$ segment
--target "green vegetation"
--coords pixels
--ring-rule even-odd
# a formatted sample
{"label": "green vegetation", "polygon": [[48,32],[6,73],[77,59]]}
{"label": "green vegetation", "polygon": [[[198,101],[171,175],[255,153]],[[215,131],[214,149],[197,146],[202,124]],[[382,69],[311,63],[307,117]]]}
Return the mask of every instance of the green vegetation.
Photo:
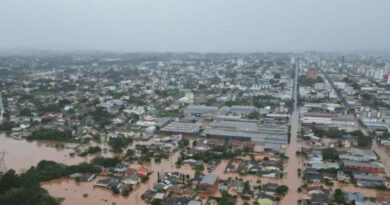
{"label": "green vegetation", "polygon": [[111,189],[114,195],[115,194],[119,194],[120,193],[119,189],[115,186],[112,186]]}
{"label": "green vegetation", "polygon": [[248,117],[250,119],[259,119],[259,113],[254,111],[255,112],[251,112]]}
{"label": "green vegetation", "polygon": [[14,123],[11,122],[7,120],[3,121],[0,125],[0,131],[8,131],[12,130],[13,126],[15,126]]}
{"label": "green vegetation", "polygon": [[327,130],[318,129],[317,127],[313,126],[311,128],[314,134],[319,137],[337,138],[341,138],[344,133],[345,135],[345,131],[341,130],[329,130],[325,131]]}
{"label": "green vegetation", "polygon": [[108,168],[106,167],[114,167],[116,164],[121,162],[121,160],[117,157],[111,158],[107,158],[99,156],[91,160],[91,164],[98,165]]}
{"label": "green vegetation", "polygon": [[20,111],[20,115],[23,116],[31,116],[31,110],[28,108],[24,108]]}
{"label": "green vegetation", "polygon": [[100,128],[104,128],[105,125],[109,125],[113,116],[112,115],[108,113],[106,109],[102,107],[98,107],[90,114],[93,116],[94,122],[95,120],[100,127]]}
{"label": "green vegetation", "polygon": [[132,189],[131,187],[128,189],[123,190],[122,195],[123,196],[127,197],[125,196],[129,196],[130,193]]}
{"label": "green vegetation", "polygon": [[336,202],[336,203],[341,204],[346,204],[345,199],[345,197],[343,191],[340,189],[336,189],[335,191],[334,198]]}
{"label": "green vegetation", "polygon": [[362,135],[358,135],[358,146],[363,147],[370,147],[372,145],[372,141],[373,141],[372,137],[364,135],[363,133]]}
{"label": "green vegetation", "polygon": [[113,153],[120,153],[124,150],[122,149],[125,148],[134,141],[130,138],[122,137],[111,138],[113,137],[109,138],[108,144],[111,148]]}
{"label": "green vegetation", "polygon": [[142,177],[141,178],[141,182],[144,183],[148,181],[149,180],[149,176],[144,176]]}
{"label": "green vegetation", "polygon": [[338,151],[334,148],[327,148],[322,150],[322,155],[324,160],[336,161],[338,158]]}
{"label": "green vegetation", "polygon": [[281,196],[282,194],[283,196],[286,192],[287,194],[288,188],[286,185],[281,185],[277,186],[277,187],[275,191],[275,193],[276,193]]}
{"label": "green vegetation", "polygon": [[42,91],[36,90],[38,91],[34,91],[30,92],[30,95],[34,98],[38,98],[42,96],[53,95],[54,93],[55,92],[47,91]]}
{"label": "green vegetation", "polygon": [[215,199],[218,203],[218,205],[233,205],[233,202],[230,200],[228,199],[236,198],[236,196],[231,195],[226,191],[221,191],[221,196],[220,198],[216,197],[211,197],[209,198]]}
{"label": "green vegetation", "polygon": [[12,169],[5,173],[0,179],[0,204],[5,205],[33,205],[37,204],[46,205],[55,205],[60,204],[60,200],[52,197],[45,190],[40,187],[40,182],[50,181],[51,180],[69,176],[71,174],[76,172],[85,173],[96,173],[101,171],[100,169],[90,164],[84,163],[77,165],[68,166],[51,161],[41,160],[36,167],[32,167],[22,174],[18,175]]}
{"label": "green vegetation", "polygon": [[157,114],[158,116],[163,117],[177,117],[181,114],[180,112],[176,110],[170,111],[163,110],[159,110]]}
{"label": "green vegetation", "polygon": [[72,141],[72,135],[70,130],[62,131],[51,129],[42,128],[38,130],[34,130],[31,135],[26,138],[29,140],[45,140],[64,141]]}
{"label": "green vegetation", "polygon": [[189,146],[189,140],[184,138],[182,139],[178,142],[178,143],[181,149],[182,148]]}
{"label": "green vegetation", "polygon": [[88,147],[88,149],[78,155],[81,156],[85,156],[89,154],[92,154],[97,153],[102,151],[100,147],[98,146],[89,146],[91,147]]}
{"label": "green vegetation", "polygon": [[152,205],[164,205],[164,203],[159,199],[154,199],[149,203]]}
{"label": "green vegetation", "polygon": [[314,86],[315,83],[321,83],[323,82],[322,78],[318,76],[316,79],[308,78],[305,76],[300,76],[298,80],[299,84],[305,86]]}
{"label": "green vegetation", "polygon": [[57,104],[48,104],[44,105],[38,104],[37,107],[39,111],[43,113],[50,112],[59,112],[61,111],[61,107]]}

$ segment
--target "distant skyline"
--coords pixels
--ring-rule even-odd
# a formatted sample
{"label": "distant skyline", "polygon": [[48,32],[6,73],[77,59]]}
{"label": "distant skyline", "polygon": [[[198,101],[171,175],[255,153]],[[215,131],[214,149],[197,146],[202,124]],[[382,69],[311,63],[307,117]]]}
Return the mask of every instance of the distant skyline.
{"label": "distant skyline", "polygon": [[386,0],[369,1],[365,0],[330,0],[324,1],[306,0],[158,0],[38,0],[0,0],[0,50],[50,50],[59,51],[92,50],[120,52],[247,52],[280,51],[284,52],[312,50],[323,51],[390,50],[390,1]]}

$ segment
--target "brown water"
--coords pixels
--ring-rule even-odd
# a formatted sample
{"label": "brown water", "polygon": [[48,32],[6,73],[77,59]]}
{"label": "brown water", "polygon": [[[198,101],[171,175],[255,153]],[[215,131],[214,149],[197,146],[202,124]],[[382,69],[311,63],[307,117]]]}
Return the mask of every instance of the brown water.
{"label": "brown water", "polygon": [[5,151],[5,161],[7,169],[13,169],[17,171],[21,171],[27,169],[32,166],[37,166],[38,162],[44,159],[66,164],[76,164],[87,160],[87,158],[75,157],[70,157],[69,154],[74,151],[71,149],[57,149],[54,147],[56,143],[50,142],[41,142],[35,141],[29,142],[25,140],[16,140],[12,138],[7,137],[3,134],[0,134],[0,151]]}
{"label": "brown water", "polygon": [[279,181],[283,184],[289,187],[289,191],[287,192],[286,196],[281,199],[280,204],[285,205],[296,204],[299,199],[304,195],[297,192],[298,187],[302,184],[302,179],[298,177],[298,168],[301,168],[303,166],[303,162],[301,158],[296,155],[296,151],[300,149],[301,145],[297,140],[297,134],[299,126],[299,112],[296,108],[291,117],[291,141],[286,150],[286,155],[289,159],[284,169],[285,176]]}
{"label": "brown water", "polygon": [[[148,182],[141,184],[137,185],[133,191],[131,192],[129,197],[124,197],[120,195],[113,195],[110,190],[103,189],[99,188],[93,188],[93,183],[77,183],[73,180],[64,179],[42,184],[43,187],[48,190],[51,195],[58,197],[65,198],[64,205],[83,204],[110,204],[114,202],[117,204],[147,204],[141,199],[141,195],[149,189],[152,189],[155,182],[157,182],[157,172],[163,173],[164,172],[170,172],[177,171],[185,174],[189,174],[192,178],[194,176],[194,172],[190,166],[183,166],[180,168],[176,168],[175,164],[176,160],[180,153],[176,152],[168,159],[164,160],[160,163],[155,163],[153,162],[141,165],[137,164],[133,164],[129,167],[133,168],[137,168],[141,166],[146,167],[149,171],[153,171]],[[81,196],[85,193],[89,196],[85,198]]]}

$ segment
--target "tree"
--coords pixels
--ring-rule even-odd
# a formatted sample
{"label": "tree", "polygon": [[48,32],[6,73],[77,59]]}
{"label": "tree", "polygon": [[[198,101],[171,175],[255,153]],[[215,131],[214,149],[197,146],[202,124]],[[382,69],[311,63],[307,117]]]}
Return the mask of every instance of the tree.
{"label": "tree", "polygon": [[259,117],[259,113],[255,111],[251,112],[248,116],[249,119],[258,119]]}
{"label": "tree", "polygon": [[121,160],[117,157],[111,158],[107,158],[99,156],[91,160],[91,164],[103,166],[107,168],[108,167],[114,167],[116,164],[121,162]]}
{"label": "tree", "polygon": [[184,138],[179,141],[179,146],[181,147],[185,147],[189,145],[189,140]]}
{"label": "tree", "polygon": [[10,169],[12,170],[7,171],[0,179],[0,194],[2,194],[6,192],[8,190],[14,187],[18,187],[20,183],[19,179],[14,170]]}
{"label": "tree", "polygon": [[363,147],[368,147],[372,145],[372,137],[364,135],[359,135],[357,140],[358,142],[358,146]]}
{"label": "tree", "polygon": [[329,160],[334,161],[338,159],[338,153],[336,149],[334,148],[327,148],[322,150],[322,155],[324,160]]}
{"label": "tree", "polygon": [[343,191],[340,189],[336,189],[334,196],[335,201],[339,204],[343,204],[345,203],[345,199]]}
{"label": "tree", "polygon": [[41,129],[32,131],[34,132],[26,138],[29,140],[46,140],[65,141],[72,141],[72,134],[70,130],[60,131],[55,129],[51,129],[41,128]]}
{"label": "tree", "polygon": [[132,143],[132,139],[130,138],[120,137],[112,138],[113,137],[109,138],[108,145],[112,148],[112,152],[117,153],[119,153],[123,151],[122,149],[126,147],[131,143]]}
{"label": "tree", "polygon": [[152,205],[164,205],[162,201],[159,199],[154,199],[149,203]]}
{"label": "tree", "polygon": [[275,192],[279,195],[283,195],[288,191],[288,187],[285,185],[279,185],[275,190]]}
{"label": "tree", "polygon": [[23,116],[31,116],[31,110],[28,108],[24,108],[20,111],[20,115]]}
{"label": "tree", "polygon": [[111,189],[114,195],[115,194],[119,194],[120,191],[119,190],[116,186],[112,186]]}

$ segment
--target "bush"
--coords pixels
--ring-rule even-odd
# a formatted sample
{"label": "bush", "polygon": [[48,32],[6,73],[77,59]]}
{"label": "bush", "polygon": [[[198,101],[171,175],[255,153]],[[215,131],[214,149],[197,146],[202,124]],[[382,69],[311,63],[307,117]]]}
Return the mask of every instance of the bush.
{"label": "bush", "polygon": [[334,148],[325,148],[327,149],[323,149],[322,152],[323,159],[326,160],[336,161],[338,158],[338,151]]}
{"label": "bush", "polygon": [[108,167],[114,167],[116,164],[121,162],[121,160],[117,157],[111,158],[107,158],[99,156],[91,160],[91,164],[103,166],[107,168]]}
{"label": "bush", "polygon": [[119,194],[120,191],[119,190],[116,186],[112,186],[111,189],[114,195],[115,194]]}
{"label": "bush", "polygon": [[29,140],[46,140],[65,141],[72,141],[72,135],[70,130],[62,131],[61,131],[54,129],[50,129],[42,128],[38,130],[34,130],[31,135],[26,138]]}
{"label": "bush", "polygon": [[285,185],[281,185],[277,186],[277,187],[275,191],[278,195],[283,195],[288,191],[288,187]]}

